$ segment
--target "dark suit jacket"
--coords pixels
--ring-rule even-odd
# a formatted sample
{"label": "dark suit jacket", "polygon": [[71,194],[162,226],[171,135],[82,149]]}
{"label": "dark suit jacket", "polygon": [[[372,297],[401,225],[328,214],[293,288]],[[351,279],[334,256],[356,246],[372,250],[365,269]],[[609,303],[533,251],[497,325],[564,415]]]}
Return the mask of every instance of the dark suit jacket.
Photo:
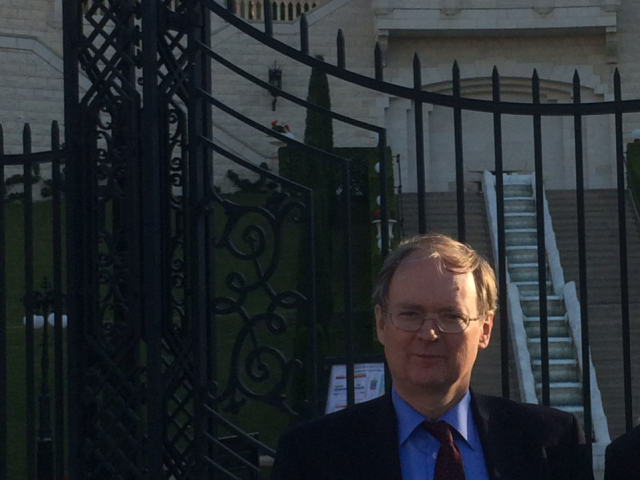
{"label": "dark suit jacket", "polygon": [[605,480],[640,480],[640,425],[614,440],[606,449],[605,456]]}
{"label": "dark suit jacket", "polygon": [[[280,440],[273,471],[273,480],[402,480],[396,427],[397,421],[390,394],[379,398],[297,426],[284,433]],[[520,404],[509,400],[472,393],[472,410],[481,441],[490,478],[496,480],[580,480],[593,478],[587,457],[583,431],[575,417],[565,412],[536,405]]]}

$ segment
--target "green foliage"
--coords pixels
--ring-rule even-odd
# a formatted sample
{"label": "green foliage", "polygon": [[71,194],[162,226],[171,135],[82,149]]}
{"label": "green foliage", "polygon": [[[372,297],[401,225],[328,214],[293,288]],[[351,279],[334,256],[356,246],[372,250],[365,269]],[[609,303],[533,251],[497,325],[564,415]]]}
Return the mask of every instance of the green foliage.
{"label": "green foliage", "polygon": [[628,185],[638,209],[640,210],[640,141],[636,140],[634,142],[627,145],[627,175]]}
{"label": "green foliage", "polygon": [[[274,182],[269,180],[264,174],[261,174],[259,178],[254,182],[249,181],[251,180],[241,178],[237,173],[230,169],[227,172],[227,176],[241,191],[249,193],[266,193],[277,188],[278,185]],[[266,162],[262,162],[259,166],[266,171],[270,170]]]}
{"label": "green foliage", "polygon": [[[7,178],[5,181],[5,185],[8,187],[11,186],[24,184],[24,175],[20,174],[16,174]],[[39,177],[32,177],[32,184],[33,184],[37,183],[40,179]]]}
{"label": "green foliage", "polygon": [[[314,244],[315,274],[313,279],[306,267],[307,259],[302,257],[308,254],[300,248],[299,275],[299,284],[301,291],[310,293],[315,285],[315,301],[313,306],[316,316],[316,325],[310,325],[311,311],[300,310],[296,322],[296,337],[294,354],[306,364],[310,364],[310,351],[308,343],[309,328],[316,328],[321,359],[326,351],[325,339],[327,338],[334,309],[334,295],[332,278],[333,254],[333,230],[336,201],[336,189],[334,177],[335,165],[333,160],[321,154],[315,154],[300,150],[292,149],[289,178],[312,189],[313,193],[315,228],[312,239],[306,237],[306,232],[301,235],[301,245]],[[323,113],[308,108],[303,143],[329,154],[333,152],[333,130],[331,117]],[[319,69],[313,68],[310,76],[307,101],[326,110],[331,110],[329,86],[326,73]],[[305,372],[300,372],[294,379],[294,408],[304,411],[307,386]]]}
{"label": "green foliage", "polygon": [[[304,143],[330,153],[333,148],[333,133],[332,118],[324,113],[309,109],[307,112],[304,139]],[[311,74],[309,84],[307,101],[320,107],[326,110],[331,110],[330,92],[327,76],[325,72],[313,67]],[[316,56],[317,59],[323,61],[323,56]]]}
{"label": "green foliage", "polygon": [[[315,230],[314,236],[315,260],[315,305],[317,334],[319,341],[319,361],[321,365],[326,355],[340,355],[344,343],[339,338],[345,334],[341,320],[345,318],[345,308],[343,304],[344,270],[342,251],[343,236],[340,200],[336,192],[340,190],[339,175],[341,164],[321,154],[310,154],[299,149],[284,147],[278,151],[280,175],[313,190]],[[323,113],[308,109],[304,138],[305,144],[349,160],[350,175],[353,291],[352,304],[358,353],[372,353],[376,350],[373,314],[370,297],[374,280],[381,265],[381,258],[376,239],[377,227],[372,223],[375,211],[380,209],[375,200],[379,194],[379,175],[374,169],[379,160],[377,148],[334,148],[332,119]],[[331,108],[328,80],[324,72],[314,69],[310,76],[308,101],[327,110]],[[310,360],[308,344],[310,311],[300,311],[296,323],[295,356],[307,364]],[[293,381],[295,409],[304,407],[304,400],[308,395],[305,375],[302,371]],[[313,283],[302,257],[298,263],[300,291],[310,293]],[[395,217],[395,200],[393,196],[393,174],[391,153],[388,149],[388,186],[390,219]],[[301,235],[301,245],[308,245],[311,240]]]}
{"label": "green foliage", "polygon": [[[23,318],[25,314],[22,300],[25,290],[24,229],[24,206],[20,203],[11,203],[5,207],[6,221],[6,272],[7,276],[6,305],[7,338],[6,347],[7,369],[7,407],[9,414],[6,427],[10,441],[8,447],[8,474],[6,478],[13,479],[26,478],[25,466],[26,438],[24,434],[27,418],[26,367],[27,343]],[[53,255],[52,202],[34,202],[33,209],[33,241],[35,290],[39,290],[41,278],[53,278]],[[35,385],[39,389],[41,382],[41,360],[42,330],[36,330],[34,334],[35,358]],[[49,329],[50,352],[49,382],[53,382],[53,331]],[[62,225],[65,223],[64,215],[65,209],[63,204],[62,209]],[[36,409],[41,408],[36,400]],[[63,269],[66,260],[62,258]],[[66,345],[61,346],[66,352]],[[36,419],[40,417],[37,411]]]}
{"label": "green foliage", "polygon": [[[41,185],[40,194],[43,199],[52,197],[53,193],[53,179],[43,179],[40,174],[40,168],[39,164],[33,164],[32,170],[33,174],[31,180],[31,185]],[[5,179],[5,186],[9,189],[20,185],[24,185],[25,179],[23,174],[15,174]],[[24,193],[19,191],[15,192],[5,194],[5,203],[20,201],[24,200]],[[61,177],[60,189],[63,193],[65,188],[64,179],[65,171],[63,169]]]}
{"label": "green foliage", "polygon": [[[5,182],[5,186],[9,188],[20,185],[24,185],[25,179],[23,174],[17,174],[6,178]],[[13,192],[11,193],[6,193],[4,201],[7,203],[22,201],[24,197],[24,192]],[[41,177],[38,175],[33,175],[31,179],[31,184],[34,185],[41,181]]]}
{"label": "green foliage", "polygon": [[[377,198],[380,194],[380,176],[375,169],[380,157],[377,148],[364,148],[338,147],[333,149],[335,155],[349,159],[351,186],[351,219],[353,283],[352,300],[356,350],[360,354],[379,353],[380,347],[375,339],[373,307],[370,300],[373,284],[381,266],[382,260],[376,237],[377,229],[372,220],[380,217]],[[316,241],[330,242],[333,247],[331,261],[325,265],[331,270],[324,279],[325,285],[317,284],[318,290],[330,285],[335,313],[331,325],[319,325],[318,338],[327,340],[319,360],[322,366],[323,356],[344,355],[344,326],[341,321],[345,316],[342,294],[344,286],[342,247],[343,236],[341,216],[343,212],[334,193],[333,200],[336,206],[332,212],[332,222],[327,235],[321,235],[316,225]],[[303,180],[300,165],[304,160],[294,148],[282,147],[278,153],[280,175],[309,187],[309,180]],[[393,166],[390,148],[386,154],[388,175],[387,182],[389,218],[396,219],[396,200],[394,195]],[[297,358],[305,359],[305,340],[308,335],[308,329],[299,332],[296,343],[303,356]],[[305,394],[304,380],[297,377],[294,383],[298,398],[304,398]],[[322,315],[323,305],[317,304],[318,313]],[[394,243],[400,237],[396,229]],[[314,190],[314,200],[317,195]]]}

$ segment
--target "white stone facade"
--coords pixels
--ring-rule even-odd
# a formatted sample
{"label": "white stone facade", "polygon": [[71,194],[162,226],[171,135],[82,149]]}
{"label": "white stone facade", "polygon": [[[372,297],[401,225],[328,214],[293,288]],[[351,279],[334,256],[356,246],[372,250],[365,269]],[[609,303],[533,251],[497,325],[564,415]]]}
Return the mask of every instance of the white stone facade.
{"label": "white stone facade", "polygon": [[[377,40],[384,51],[384,80],[406,86],[413,86],[412,60],[415,52],[421,60],[423,90],[451,94],[451,70],[454,59],[460,64],[463,96],[491,99],[491,73],[495,64],[502,78],[502,99],[531,103],[531,76],[535,68],[541,78],[542,102],[555,103],[572,102],[572,78],[575,70],[581,75],[583,101],[600,101],[613,99],[613,71],[620,68],[624,99],[640,98],[640,28],[640,1],[626,0],[326,0],[308,14],[310,53],[336,64],[336,33],[342,28],[346,41],[346,67],[367,77],[374,74],[373,50]],[[22,123],[32,124],[35,151],[48,149],[50,121],[63,119],[61,0],[0,0],[0,121],[4,128],[6,153],[20,153]],[[370,123],[385,126],[393,152],[401,156],[404,191],[415,190],[415,137],[412,102],[399,98],[391,98],[338,80],[330,79],[332,106],[336,111]],[[276,53],[213,17],[212,49],[266,82],[268,68],[275,64],[283,69],[283,90],[305,99],[310,69]],[[215,97],[262,125],[269,126],[273,120],[289,124],[296,138],[303,139],[305,110],[280,98],[272,112],[270,94],[214,63],[213,90]],[[454,184],[452,112],[447,108],[424,105],[424,128],[427,189],[434,191],[452,190]],[[575,187],[573,119],[560,117],[543,119],[543,150],[548,189]],[[585,181],[590,189],[615,187],[615,171],[612,117],[596,117],[584,120]],[[214,138],[232,152],[256,164],[265,161],[274,169],[277,146],[265,135],[214,110]],[[463,118],[464,154],[469,188],[476,188],[481,170],[494,168],[492,115],[465,111]],[[504,170],[526,172],[533,169],[533,130],[530,117],[503,117]],[[375,146],[375,136],[367,131],[334,122],[336,146]],[[274,37],[295,48],[299,48],[299,20],[274,24]],[[216,183],[223,185],[229,162],[217,155],[215,166]],[[640,126],[640,115],[625,115],[625,141],[630,141],[630,131]]]}

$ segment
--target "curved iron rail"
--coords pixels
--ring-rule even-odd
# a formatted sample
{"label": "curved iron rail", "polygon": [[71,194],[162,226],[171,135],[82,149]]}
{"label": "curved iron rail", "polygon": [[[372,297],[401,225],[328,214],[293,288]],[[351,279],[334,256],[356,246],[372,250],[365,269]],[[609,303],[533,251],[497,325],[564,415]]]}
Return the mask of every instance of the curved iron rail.
{"label": "curved iron rail", "polygon": [[541,115],[546,116],[567,116],[574,115],[578,109],[581,115],[604,115],[616,112],[627,113],[640,111],[640,100],[626,100],[586,103],[580,103],[578,107],[575,103],[559,104],[532,104],[528,103],[482,100],[463,97],[457,98],[453,96],[414,89],[371,78],[319,60],[280,41],[250,25],[213,0],[202,0],[203,4],[227,23],[272,49],[298,62],[311,67],[320,68],[330,75],[350,83],[382,93],[394,96],[431,104],[472,111],[525,116]]}

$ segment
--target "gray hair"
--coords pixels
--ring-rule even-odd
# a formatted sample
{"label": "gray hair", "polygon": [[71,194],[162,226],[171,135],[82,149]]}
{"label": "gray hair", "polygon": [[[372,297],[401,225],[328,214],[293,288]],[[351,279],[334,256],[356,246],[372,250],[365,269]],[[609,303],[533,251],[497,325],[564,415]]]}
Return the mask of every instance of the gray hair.
{"label": "gray hair", "polygon": [[478,310],[480,315],[496,312],[498,295],[495,274],[489,263],[472,248],[450,237],[440,234],[427,234],[415,236],[405,240],[392,252],[386,258],[378,276],[372,295],[373,304],[385,308],[387,303],[390,284],[397,269],[404,260],[416,252],[423,252],[430,258],[436,259],[438,267],[458,273],[472,272],[477,293]]}

